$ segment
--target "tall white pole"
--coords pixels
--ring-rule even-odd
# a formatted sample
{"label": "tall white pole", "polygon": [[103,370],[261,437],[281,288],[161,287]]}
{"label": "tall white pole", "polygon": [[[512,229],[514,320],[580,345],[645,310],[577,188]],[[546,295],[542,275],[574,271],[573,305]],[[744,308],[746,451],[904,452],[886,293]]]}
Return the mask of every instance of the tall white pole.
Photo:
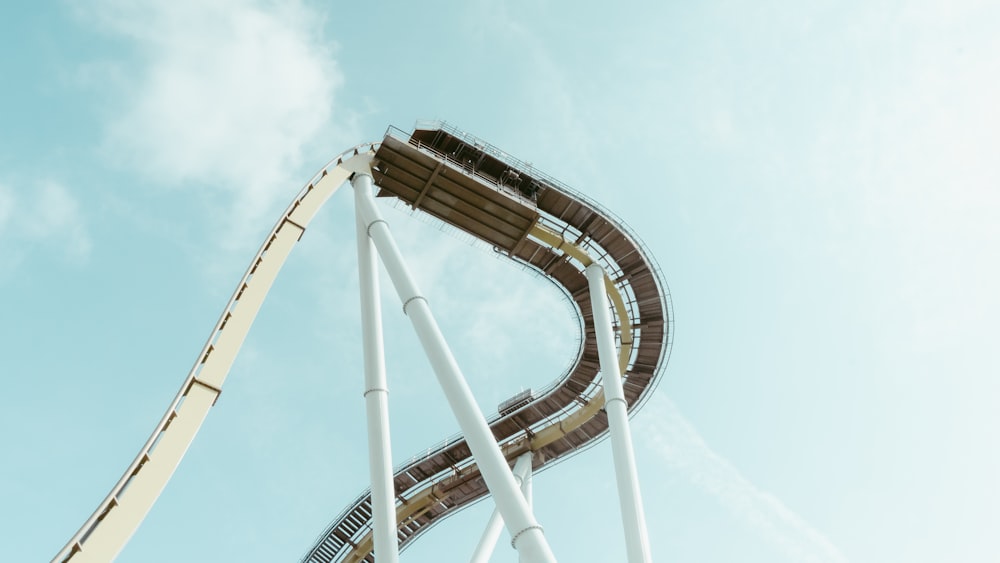
{"label": "tall white pole", "polygon": [[[491,517],[469,563],[487,563],[492,555],[502,530],[504,523],[498,509],[494,508]],[[530,451],[519,456],[513,469],[513,475],[530,507],[532,503],[531,494],[532,455]]]}
{"label": "tall white pole", "polygon": [[471,392],[431,312],[427,301],[412,279],[385,221],[378,210],[372,192],[373,180],[367,174],[359,173],[353,177],[352,185],[356,191],[364,223],[403,304],[404,312],[411,321],[479,468],[485,482],[512,536],[512,544],[526,561],[533,563],[556,562],[545,538],[542,529],[520,491],[492,433]]}
{"label": "tall white pole", "polygon": [[628,563],[651,563],[651,558],[648,536],[640,492],[633,448],[629,427],[626,400],[624,396],[609,307],[604,272],[600,265],[594,263],[586,268],[586,272],[591,298],[605,398],[605,409],[608,419],[620,506],[625,533]]}
{"label": "tall white pole", "polygon": [[494,551],[502,531],[504,522],[497,508],[494,508],[483,535],[480,540],[470,560],[470,563],[488,563]]}
{"label": "tall white pole", "polygon": [[[519,477],[519,483],[521,492],[530,508],[533,504],[532,477],[532,452],[529,451],[519,457],[515,464],[514,471],[515,477]],[[519,562],[524,563],[528,561],[523,554],[519,554]]]}
{"label": "tall white pole", "polygon": [[398,563],[399,559],[388,408],[388,392],[385,365],[376,252],[360,213],[360,192],[356,192],[355,202],[363,345],[365,384],[364,394],[368,437],[369,468],[371,483],[371,497],[373,516],[373,538],[375,559],[381,563]]}

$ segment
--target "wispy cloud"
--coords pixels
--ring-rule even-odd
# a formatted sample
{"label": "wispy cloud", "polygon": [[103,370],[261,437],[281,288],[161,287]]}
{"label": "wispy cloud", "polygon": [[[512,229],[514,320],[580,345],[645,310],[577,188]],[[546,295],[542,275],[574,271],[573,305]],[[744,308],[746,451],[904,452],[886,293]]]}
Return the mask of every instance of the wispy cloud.
{"label": "wispy cloud", "polygon": [[32,190],[23,190],[19,193],[0,183],[0,248],[6,257],[0,265],[0,274],[10,271],[23,260],[33,246],[42,245],[60,250],[68,260],[77,262],[87,260],[91,250],[91,240],[78,201],[66,187],[54,181],[42,181],[34,184]]}
{"label": "wispy cloud", "polygon": [[0,235],[2,235],[13,214],[14,206],[14,198],[12,193],[9,189],[2,185],[0,185]]}
{"label": "wispy cloud", "polygon": [[762,538],[779,548],[790,560],[815,563],[843,563],[848,560],[831,541],[773,495],[749,482],[732,463],[716,453],[670,400],[665,398],[654,398],[646,407],[642,417],[636,419],[637,433],[641,440],[649,442],[652,450],[668,465],[678,471],[698,487],[715,497],[724,507],[758,531]]}
{"label": "wispy cloud", "polygon": [[327,145],[351,137],[333,126],[335,96],[344,81],[334,57],[335,45],[320,35],[322,16],[300,2],[202,2],[187,0],[172,2],[103,0],[80,17],[113,39],[126,41],[128,54],[91,66],[108,79],[109,98],[117,105],[107,125],[103,148],[108,157],[160,184],[200,190],[201,200],[219,205],[228,246],[242,249],[247,243],[245,234],[257,232],[272,220],[270,216],[307,179],[300,168],[308,156],[345,149]]}

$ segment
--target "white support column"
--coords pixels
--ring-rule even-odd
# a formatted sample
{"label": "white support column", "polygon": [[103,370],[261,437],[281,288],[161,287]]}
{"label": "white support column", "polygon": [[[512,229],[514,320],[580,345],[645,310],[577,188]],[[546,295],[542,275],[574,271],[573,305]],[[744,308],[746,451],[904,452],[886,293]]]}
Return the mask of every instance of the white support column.
{"label": "white support column", "polygon": [[521,492],[525,499],[529,507],[533,507],[532,474],[533,476],[532,459],[532,452],[529,451],[519,457],[514,468],[514,474],[519,483]]}
{"label": "white support column", "polygon": [[497,508],[494,508],[483,535],[480,540],[469,563],[487,563],[492,555],[501,534],[504,522]]}
{"label": "white support column", "polygon": [[[529,507],[533,507],[532,490],[532,452],[529,451],[519,457],[515,464],[514,470],[515,478],[519,477],[518,481],[520,486],[521,493],[524,497]],[[519,563],[527,563],[528,561],[523,554],[519,554]]]}
{"label": "white support column", "polygon": [[[469,563],[487,563],[492,555],[502,530],[504,521],[497,508],[494,508],[483,535]],[[532,503],[531,496],[532,452],[528,451],[518,458],[513,469],[513,475],[530,507]]]}
{"label": "white support column", "polygon": [[375,559],[381,563],[398,563],[399,557],[388,408],[388,392],[385,365],[376,252],[361,216],[359,203],[360,195],[355,193],[358,258],[361,305],[361,319],[364,357],[365,389],[364,393],[368,439],[369,468],[371,483],[371,499],[373,515],[373,538]]}
{"label": "white support column", "polygon": [[547,563],[555,561],[541,528],[520,491],[508,466],[431,312],[427,301],[412,279],[385,221],[376,207],[372,191],[373,179],[366,174],[357,173],[352,180],[367,231],[375,246],[403,304],[403,309],[413,325],[421,343],[476,461],[485,482],[513,538],[512,543],[524,560],[533,563]]}
{"label": "white support column", "polygon": [[628,563],[651,563],[651,558],[648,536],[640,492],[632,442],[629,427],[626,402],[623,390],[610,313],[604,272],[600,265],[594,263],[587,267],[586,271],[591,297],[605,399],[605,408],[608,418],[620,506],[625,533]]}

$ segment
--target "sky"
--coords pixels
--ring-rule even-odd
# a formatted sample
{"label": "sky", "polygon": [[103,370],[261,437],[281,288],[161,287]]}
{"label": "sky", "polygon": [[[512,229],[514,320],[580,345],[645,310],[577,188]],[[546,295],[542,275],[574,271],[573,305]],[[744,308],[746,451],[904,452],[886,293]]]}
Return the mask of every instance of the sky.
{"label": "sky", "polygon": [[[301,187],[334,156],[355,145],[379,140],[390,124],[408,131],[417,119],[440,119],[499,146],[613,210],[645,241],[670,287],[676,318],[673,352],[656,393],[631,422],[654,560],[767,562],[996,561],[1000,548],[998,316],[1000,312],[1000,109],[1000,5],[988,1],[607,2],[325,3],[299,1],[94,0],[2,4],[0,19],[0,375],[6,400],[0,412],[0,536],[4,561],[43,561],[54,556],[107,494],[167,408],[262,239]],[[367,486],[353,212],[346,188],[333,196],[289,258],[231,371],[222,395],[163,495],[118,561],[297,561],[335,516]],[[548,385],[572,362],[579,339],[571,306],[554,287],[407,209],[384,205],[384,211],[485,413],[523,388]],[[604,442],[534,477],[535,513],[560,561],[622,561],[625,553],[608,442]],[[394,461],[399,464],[458,431],[389,285],[383,284]],[[401,555],[404,562],[462,560],[470,556],[492,510],[485,501],[439,524]],[[502,540],[493,562],[517,561]]]}

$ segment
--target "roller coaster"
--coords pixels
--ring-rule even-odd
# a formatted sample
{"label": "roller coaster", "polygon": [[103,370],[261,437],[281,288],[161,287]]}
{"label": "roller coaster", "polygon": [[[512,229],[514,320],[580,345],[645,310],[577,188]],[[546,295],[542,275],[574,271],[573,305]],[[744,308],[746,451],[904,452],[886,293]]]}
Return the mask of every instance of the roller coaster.
{"label": "roller coaster", "polygon": [[[670,354],[674,322],[669,293],[657,264],[643,244],[618,217],[581,194],[488,143],[441,122],[418,122],[410,134],[390,126],[381,142],[360,145],[338,156],[312,178],[281,216],[255,256],[173,401],[136,457],[102,503],[52,561],[56,563],[111,562],[128,541],[162,491],[218,397],[234,359],[283,263],[322,205],[343,185],[350,183],[355,191],[362,312],[371,489],[362,493],[329,524],[301,560],[308,563],[398,561],[399,552],[442,519],[490,495],[497,507],[471,560],[487,561],[505,524],[522,561],[556,561],[531,510],[530,477],[610,435],[629,563],[651,561],[627,417],[641,407],[656,387]],[[577,312],[582,335],[573,365],[544,389],[520,393],[502,404],[489,420],[480,412],[419,288],[410,275],[374,199],[393,198],[479,239],[509,259],[550,279],[567,295]],[[386,388],[379,316],[376,259],[385,266],[462,430],[460,436],[395,469],[390,461]]]}

